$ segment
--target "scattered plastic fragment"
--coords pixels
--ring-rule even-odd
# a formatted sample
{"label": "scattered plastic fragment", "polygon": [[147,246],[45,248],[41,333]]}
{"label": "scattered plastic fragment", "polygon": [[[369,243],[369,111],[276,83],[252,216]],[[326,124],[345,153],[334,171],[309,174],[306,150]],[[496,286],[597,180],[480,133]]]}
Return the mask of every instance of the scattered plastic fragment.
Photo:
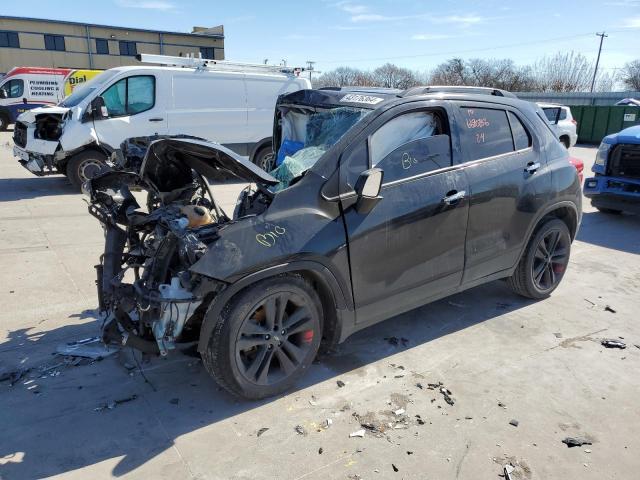
{"label": "scattered plastic fragment", "polygon": [[513,419],[509,421],[509,424],[515,427],[518,427],[519,423],[519,421],[515,419]]}
{"label": "scattered plastic fragment", "polygon": [[615,309],[614,309],[608,305],[606,305],[604,309],[606,311],[612,313],[617,313]]}
{"label": "scattered plastic fragment", "polygon": [[263,427],[258,430],[256,436],[259,437],[267,431],[270,429],[267,427]]}
{"label": "scattered plastic fragment", "polygon": [[323,427],[325,429],[327,429],[332,425],[333,421],[332,419],[328,418],[324,420]]}
{"label": "scattered plastic fragment", "polygon": [[626,344],[624,342],[614,339],[603,339],[600,344],[607,348],[613,348],[624,349],[626,348]]}
{"label": "scattered plastic fragment", "polygon": [[392,468],[394,472],[398,472],[399,470],[397,466],[394,466],[396,465],[392,463],[391,466],[392,464]]}
{"label": "scattered plastic fragment", "polygon": [[422,384],[420,383],[416,383],[416,387],[422,390],[424,388]]}
{"label": "scattered plastic fragment", "polygon": [[60,345],[56,349],[56,353],[60,355],[91,358],[95,360],[105,358],[119,351],[119,347],[112,345],[106,345],[101,341],[100,337],[92,337]]}
{"label": "scattered plastic fragment", "polygon": [[360,437],[360,438],[364,437],[365,433],[365,429],[361,429],[354,432],[350,433],[349,437],[351,438],[356,437]]}
{"label": "scattered plastic fragment", "polygon": [[343,381],[339,380],[336,382],[338,387],[341,388],[345,386],[346,385]]}
{"label": "scattered plastic fragment", "polygon": [[318,454],[322,454],[323,453],[323,449],[321,446],[318,451]]}
{"label": "scattered plastic fragment", "polygon": [[120,399],[115,400],[107,403],[104,403],[93,409],[97,412],[107,410],[112,410],[118,405],[132,401],[138,398],[136,394]]}
{"label": "scattered plastic fragment", "polygon": [[505,480],[512,480],[511,473],[515,470],[514,466],[510,464],[507,464],[503,466],[503,471]]}
{"label": "scattered plastic fragment", "polygon": [[440,386],[440,391],[444,398],[445,402],[451,406],[453,406],[455,402],[454,401],[451,396],[452,392],[448,389],[442,386],[441,388]]}
{"label": "scattered plastic fragment", "polygon": [[398,409],[393,412],[395,416],[403,415],[405,413],[405,409],[403,408],[399,408],[401,409]]}
{"label": "scattered plastic fragment", "polygon": [[300,435],[306,435],[307,433],[305,429],[302,425],[296,425],[295,428],[296,433]]}
{"label": "scattered plastic fragment", "polygon": [[507,408],[506,404],[502,403],[504,402],[498,401],[498,406],[505,409]]}
{"label": "scattered plastic fragment", "polygon": [[562,440],[562,443],[566,444],[568,448],[576,447],[584,445],[592,445],[592,442],[590,440],[580,437],[566,437],[566,438]]}

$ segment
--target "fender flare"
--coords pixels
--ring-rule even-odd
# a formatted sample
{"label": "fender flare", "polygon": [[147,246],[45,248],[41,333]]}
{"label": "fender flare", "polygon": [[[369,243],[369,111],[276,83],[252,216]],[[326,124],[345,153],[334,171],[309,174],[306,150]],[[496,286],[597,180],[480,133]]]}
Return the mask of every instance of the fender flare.
{"label": "fender flare", "polygon": [[331,270],[321,263],[313,261],[296,261],[274,266],[250,274],[231,284],[213,299],[206,312],[201,326],[198,344],[198,351],[203,353],[223,309],[233,296],[243,289],[261,280],[294,271],[304,271],[311,272],[318,280],[323,282],[331,294],[336,309],[353,309],[353,303],[349,296],[345,294],[344,290]]}
{"label": "fender flare", "polygon": [[515,270],[523,255],[535,230],[543,218],[553,211],[562,208],[570,208],[574,213],[576,220],[576,227],[574,232],[572,232],[572,241],[577,235],[581,220],[581,214],[578,209],[578,208],[574,202],[567,200],[556,202],[548,205],[544,208],[540,210],[535,218],[528,227],[526,238],[515,265],[510,269],[511,273]]}
{"label": "fender flare", "polygon": [[268,145],[272,143],[272,139],[271,137],[267,137],[255,143],[251,149],[249,157],[250,158],[253,163],[255,159],[255,155],[263,148]]}

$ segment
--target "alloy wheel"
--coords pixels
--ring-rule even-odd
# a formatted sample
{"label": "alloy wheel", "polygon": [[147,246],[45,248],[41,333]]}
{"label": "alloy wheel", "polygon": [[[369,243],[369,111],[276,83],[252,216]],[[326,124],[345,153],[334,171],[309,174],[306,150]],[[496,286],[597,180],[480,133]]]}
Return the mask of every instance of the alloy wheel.
{"label": "alloy wheel", "polygon": [[281,292],[268,295],[252,308],[251,312],[244,320],[239,330],[235,348],[236,362],[243,377],[250,382],[259,385],[272,385],[281,381],[292,375],[304,361],[312,347],[317,322],[314,311],[300,296],[292,292]]}
{"label": "alloy wheel", "polygon": [[258,160],[258,166],[264,170],[264,171],[269,172],[273,170],[275,166],[275,156],[271,153],[266,153],[268,154],[261,155],[259,159]]}
{"label": "alloy wheel", "polygon": [[533,280],[537,288],[542,291],[546,291],[551,289],[559,283],[566,269],[569,258],[569,239],[562,235],[560,231],[555,229],[549,231],[541,239],[536,248],[532,268]]}
{"label": "alloy wheel", "polygon": [[87,159],[80,164],[78,170],[78,175],[80,179],[82,184],[88,180],[94,177],[101,171],[104,165],[101,161],[91,159]]}

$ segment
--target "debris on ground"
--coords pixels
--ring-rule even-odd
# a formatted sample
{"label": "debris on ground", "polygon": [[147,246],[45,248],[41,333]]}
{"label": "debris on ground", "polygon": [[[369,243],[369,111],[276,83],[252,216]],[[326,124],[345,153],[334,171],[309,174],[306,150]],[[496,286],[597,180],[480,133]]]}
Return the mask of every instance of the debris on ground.
{"label": "debris on ground", "polygon": [[563,338],[563,337],[562,333],[558,332],[555,332],[554,335],[555,337],[561,339],[559,338]]}
{"label": "debris on ground", "polygon": [[393,410],[394,415],[399,416],[399,415],[403,415],[405,413],[405,409],[404,408],[400,408],[394,411]]}
{"label": "debris on ground", "polygon": [[509,421],[509,424],[515,427],[518,427],[519,423],[519,421],[515,419],[513,419]]}
{"label": "debris on ground", "polygon": [[437,384],[433,383],[428,383],[428,389],[433,390],[438,389],[443,396],[445,402],[451,406],[453,406],[455,402],[451,396],[452,392],[444,386],[442,382],[438,382]]}
{"label": "debris on ground", "polygon": [[316,396],[312,395],[310,401],[309,399],[309,404],[312,406],[317,406]]}
{"label": "debris on ground", "polygon": [[512,480],[511,474],[515,469],[515,467],[514,466],[510,464],[507,464],[503,466],[503,472],[505,480]]}
{"label": "debris on ground", "polygon": [[497,402],[499,403],[497,403],[499,407],[506,409],[507,408],[506,404],[500,401]]}
{"label": "debris on ground", "polygon": [[336,382],[338,387],[341,388],[345,386],[346,385],[343,381],[339,380]]}
{"label": "debris on ground", "polygon": [[424,389],[423,385],[420,383],[416,383],[416,385],[415,386],[420,389],[422,389],[420,390]]}
{"label": "debris on ground", "polygon": [[24,369],[20,369],[0,374],[0,382],[3,382],[9,380],[9,386],[13,386],[21,380],[26,374],[30,372],[31,368]]}
{"label": "debris on ground", "polygon": [[568,448],[576,447],[584,445],[592,445],[591,441],[585,438],[581,437],[566,437],[566,438],[562,440],[562,443],[566,444]]}
{"label": "debris on ground", "polygon": [[67,356],[91,358],[91,359],[96,360],[105,358],[119,351],[119,347],[112,345],[105,345],[98,336],[58,345],[56,349],[56,354]]}
{"label": "debris on ground", "polygon": [[104,403],[93,409],[97,412],[107,410],[112,410],[118,405],[132,401],[138,398],[136,394],[120,399],[115,400],[107,403]]}
{"label": "debris on ground", "polygon": [[607,348],[611,348],[626,349],[626,345],[624,342],[614,339],[604,339],[602,340],[601,341],[601,345]]}
{"label": "debris on ground", "polygon": [[417,424],[420,425],[424,425],[425,423],[425,422],[421,417],[420,415],[415,415]]}
{"label": "debris on ground", "polygon": [[323,422],[323,428],[326,429],[327,429],[332,425],[333,421],[332,419],[328,418]]}
{"label": "debris on ground", "polygon": [[323,449],[321,446],[318,451],[318,454],[322,454],[323,453]]}
{"label": "debris on ground", "polygon": [[296,433],[300,435],[307,435],[307,431],[305,429],[302,425],[296,425],[295,428]]}
{"label": "debris on ground", "polygon": [[358,474],[351,474],[347,477],[351,480],[362,480],[362,477]]}
{"label": "debris on ground", "polygon": [[383,338],[391,345],[398,346],[401,342],[402,346],[407,346],[409,339],[403,337],[399,338],[393,336],[391,337],[387,337]]}
{"label": "debris on ground", "polygon": [[608,305],[605,305],[604,310],[611,313],[617,313],[617,311]]}
{"label": "debris on ground", "polygon": [[256,436],[259,437],[267,431],[270,429],[267,427],[263,427],[258,430]]}
{"label": "debris on ground", "polygon": [[362,438],[365,434],[365,430],[363,429],[361,429],[354,432],[350,433],[349,437],[351,438],[356,437]]}
{"label": "debris on ground", "polygon": [[396,465],[392,463],[391,465],[394,472],[398,472],[399,470],[397,466]]}

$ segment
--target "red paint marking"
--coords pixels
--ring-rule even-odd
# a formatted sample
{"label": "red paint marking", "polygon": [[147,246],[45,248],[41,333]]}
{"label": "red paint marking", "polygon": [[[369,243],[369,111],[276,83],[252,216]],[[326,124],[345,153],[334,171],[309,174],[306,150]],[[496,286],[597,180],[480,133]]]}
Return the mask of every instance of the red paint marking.
{"label": "red paint marking", "polygon": [[72,69],[56,68],[34,67],[15,67],[7,73],[4,78],[8,78],[14,76],[22,74],[28,74],[51,75],[56,75],[65,76],[72,72]]}
{"label": "red paint marking", "polygon": [[313,330],[307,330],[309,331],[302,332],[302,341],[305,343],[311,343],[313,340],[314,334]]}

